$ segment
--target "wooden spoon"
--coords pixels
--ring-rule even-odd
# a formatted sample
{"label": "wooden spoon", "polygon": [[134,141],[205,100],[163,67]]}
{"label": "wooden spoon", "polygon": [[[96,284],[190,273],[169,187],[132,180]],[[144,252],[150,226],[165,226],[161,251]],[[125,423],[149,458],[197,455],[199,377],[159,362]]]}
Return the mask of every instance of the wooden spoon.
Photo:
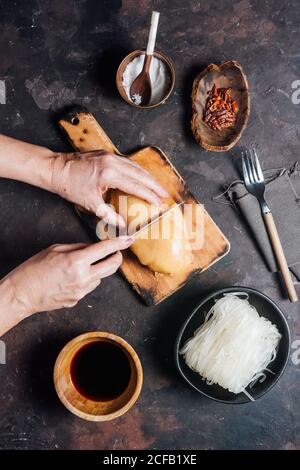
{"label": "wooden spoon", "polygon": [[130,90],[130,96],[132,101],[137,105],[145,106],[145,105],[149,104],[151,97],[151,88],[150,71],[150,67],[154,50],[157,31],[159,18],[160,13],[153,10],[151,20],[151,25],[149,34],[147,47],[143,67],[141,72],[135,79],[131,85]]}

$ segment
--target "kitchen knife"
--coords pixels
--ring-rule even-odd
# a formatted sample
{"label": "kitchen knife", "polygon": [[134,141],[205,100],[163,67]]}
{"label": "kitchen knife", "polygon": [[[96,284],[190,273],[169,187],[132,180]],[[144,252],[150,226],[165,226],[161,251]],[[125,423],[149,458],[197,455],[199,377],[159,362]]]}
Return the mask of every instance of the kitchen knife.
{"label": "kitchen knife", "polygon": [[[96,233],[98,239],[102,240],[109,238],[116,238],[116,227],[111,226],[111,233],[108,225],[101,220],[97,219],[93,214],[89,213],[79,213],[82,219],[92,232]],[[146,224],[138,230],[132,233],[129,233],[128,236],[134,237],[134,238],[167,214],[177,208],[184,204],[184,200],[179,203],[174,205],[166,211],[161,214],[157,217]],[[118,229],[118,235],[121,236],[127,235],[127,229]]]}
{"label": "kitchen knife", "polygon": [[161,214],[150,222],[145,225],[141,228],[132,234],[129,234],[130,236],[135,237],[141,233],[149,227],[155,223],[160,219],[162,218],[167,214],[171,212],[175,209],[179,207],[183,204],[184,204],[184,201],[182,201],[178,204],[174,205],[169,209]]}

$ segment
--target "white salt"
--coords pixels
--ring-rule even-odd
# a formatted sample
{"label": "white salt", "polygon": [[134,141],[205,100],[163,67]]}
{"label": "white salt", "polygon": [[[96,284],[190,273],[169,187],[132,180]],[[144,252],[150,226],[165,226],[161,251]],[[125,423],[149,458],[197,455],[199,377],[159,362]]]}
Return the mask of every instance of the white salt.
{"label": "white salt", "polygon": [[132,97],[132,102],[136,104],[136,105],[140,105],[142,101],[142,96],[138,94],[133,94]]}
{"label": "white salt", "polygon": [[[156,104],[162,100],[166,95],[170,87],[171,83],[170,77],[166,65],[160,60],[154,57],[152,57],[150,68],[151,94],[151,98],[149,104]],[[134,101],[130,98],[130,89],[131,85],[135,79],[140,73],[142,71],[144,60],[145,55],[143,54],[134,59],[129,63],[125,69],[123,76],[122,82],[128,99],[138,105],[139,105],[141,101],[139,96],[135,97]]]}

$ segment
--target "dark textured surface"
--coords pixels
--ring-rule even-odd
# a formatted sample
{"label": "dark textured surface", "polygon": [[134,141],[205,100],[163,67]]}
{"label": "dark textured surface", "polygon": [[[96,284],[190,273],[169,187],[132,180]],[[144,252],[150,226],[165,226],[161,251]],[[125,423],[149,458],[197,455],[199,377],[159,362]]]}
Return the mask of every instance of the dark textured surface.
{"label": "dark textured surface", "polygon": [[[299,388],[300,366],[290,361],[285,375],[270,393],[255,403],[232,407],[207,400],[188,387],[176,373],[173,361],[174,338],[180,325],[202,296],[214,288],[237,284],[257,287],[277,301],[285,311],[292,330],[292,342],[300,338],[299,305],[292,305],[282,297],[276,278],[267,271],[242,221],[231,208],[211,201],[223,185],[235,178],[238,148],[225,154],[206,153],[197,146],[189,129],[191,108],[189,98],[193,77],[208,63],[234,59],[241,62],[248,76],[252,101],[250,121],[239,145],[257,144],[264,167],[282,167],[299,159],[299,137],[300,105],[291,104],[292,82],[300,78],[299,46],[300,40],[300,6],[298,0],[258,1],[210,1],[54,0],[18,1],[0,0],[0,79],[5,80],[7,88],[7,105],[0,105],[1,132],[61,151],[70,149],[55,125],[56,113],[71,103],[86,105],[94,114],[120,149],[125,152],[142,145],[153,144],[163,148],[231,241],[232,251],[226,258],[157,307],[145,307],[118,274],[111,277],[73,309],[33,316],[4,337],[7,347],[7,365],[0,365],[0,448],[76,449],[206,448],[223,449],[291,449],[300,447],[300,411]],[[127,415],[111,423],[99,424],[85,422],[67,412],[55,396],[52,383],[52,369],[58,350],[74,335],[95,329],[108,330],[123,336],[136,348],[142,360],[145,376],[143,391],[138,403]],[[37,251],[53,242],[71,242],[89,239],[74,213],[72,206],[55,196],[19,183],[2,180],[0,184],[0,269],[2,275]],[[132,108],[118,97],[114,82],[116,68],[122,57],[131,50],[145,45],[150,14],[153,6],[161,12],[157,46],[173,59],[178,77],[174,93],[163,107],[149,111]]]}

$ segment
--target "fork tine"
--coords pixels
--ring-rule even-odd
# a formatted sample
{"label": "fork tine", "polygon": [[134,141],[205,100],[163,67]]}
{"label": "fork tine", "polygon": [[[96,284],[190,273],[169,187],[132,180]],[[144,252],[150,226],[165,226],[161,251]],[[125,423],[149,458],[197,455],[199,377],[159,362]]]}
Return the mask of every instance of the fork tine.
{"label": "fork tine", "polygon": [[253,149],[249,149],[249,153],[250,163],[254,179],[254,182],[258,182],[259,180],[259,178],[257,172],[255,161],[254,151]]}
{"label": "fork tine", "polygon": [[258,159],[257,154],[255,149],[253,149],[253,153],[255,162],[256,169],[258,176],[258,178],[260,182],[264,181],[264,176]]}
{"label": "fork tine", "polygon": [[246,185],[249,184],[250,184],[249,176],[247,167],[245,159],[245,155],[246,154],[242,153],[242,165],[244,180]]}
{"label": "fork tine", "polygon": [[250,157],[249,152],[250,151],[246,150],[246,158],[245,163],[246,161],[247,170],[250,182],[251,183],[253,184],[255,181],[253,174],[251,165],[250,161]]}

